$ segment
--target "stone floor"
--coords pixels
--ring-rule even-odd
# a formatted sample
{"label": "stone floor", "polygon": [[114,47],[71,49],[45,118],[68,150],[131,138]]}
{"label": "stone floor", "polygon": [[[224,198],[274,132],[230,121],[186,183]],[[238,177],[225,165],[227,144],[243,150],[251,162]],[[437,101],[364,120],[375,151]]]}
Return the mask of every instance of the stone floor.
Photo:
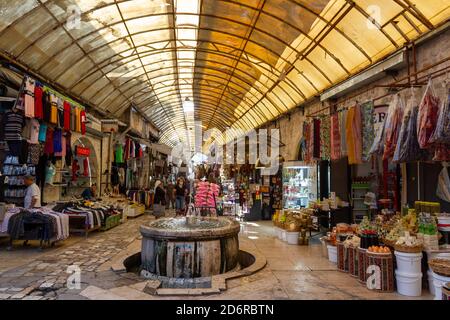
{"label": "stone floor", "polygon": [[[177,296],[160,297],[143,293],[146,282],[135,275],[114,272],[111,267],[129,253],[139,249],[139,225],[154,218],[147,215],[132,220],[106,232],[93,233],[86,239],[82,237],[74,237],[54,247],[40,251],[33,246],[23,248],[18,242],[12,251],[6,251],[7,242],[0,242],[0,300],[9,299],[39,300],[44,299],[140,299],[144,300],[165,299],[181,299]],[[337,271],[335,265],[321,257],[321,245],[312,243],[308,246],[299,246],[289,245],[273,237],[273,229],[270,222],[243,223],[240,235],[241,247],[257,251],[267,259],[267,266],[262,270],[250,276],[228,280],[226,290],[219,294],[204,296],[183,296],[182,299],[224,299],[239,300],[252,299],[256,300],[283,299],[409,299],[396,293],[381,293],[368,290],[355,279],[344,273]],[[81,270],[81,285],[79,289],[69,289],[66,284],[69,276],[68,267],[78,265]],[[414,299],[433,299],[426,289],[422,296]]]}

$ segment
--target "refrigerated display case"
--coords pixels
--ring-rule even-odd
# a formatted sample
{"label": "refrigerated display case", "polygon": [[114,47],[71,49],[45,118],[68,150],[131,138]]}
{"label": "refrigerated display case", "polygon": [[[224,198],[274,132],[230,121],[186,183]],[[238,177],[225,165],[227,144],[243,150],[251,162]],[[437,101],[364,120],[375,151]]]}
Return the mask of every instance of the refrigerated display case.
{"label": "refrigerated display case", "polygon": [[283,165],[282,179],[283,187],[283,209],[293,208],[296,209],[303,207],[307,207],[310,200],[316,200],[318,192],[317,165],[313,164],[306,164],[302,162],[290,162]]}

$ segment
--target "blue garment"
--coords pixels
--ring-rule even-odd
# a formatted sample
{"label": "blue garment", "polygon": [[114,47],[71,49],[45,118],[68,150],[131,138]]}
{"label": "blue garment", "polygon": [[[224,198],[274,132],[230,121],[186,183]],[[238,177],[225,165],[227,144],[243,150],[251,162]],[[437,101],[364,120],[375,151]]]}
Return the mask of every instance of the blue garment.
{"label": "blue garment", "polygon": [[177,194],[176,199],[176,210],[184,210],[185,208],[185,197],[183,196],[178,196]]}
{"label": "blue garment", "polygon": [[54,153],[58,153],[62,152],[62,130],[60,129],[55,129],[53,138],[53,142],[54,146],[53,145]]}
{"label": "blue garment", "polygon": [[88,200],[92,199],[93,198],[93,194],[92,193],[91,188],[86,188],[81,195],[83,199]]}
{"label": "blue garment", "polygon": [[38,138],[39,142],[45,142],[46,140],[47,125],[42,123],[40,126]]}

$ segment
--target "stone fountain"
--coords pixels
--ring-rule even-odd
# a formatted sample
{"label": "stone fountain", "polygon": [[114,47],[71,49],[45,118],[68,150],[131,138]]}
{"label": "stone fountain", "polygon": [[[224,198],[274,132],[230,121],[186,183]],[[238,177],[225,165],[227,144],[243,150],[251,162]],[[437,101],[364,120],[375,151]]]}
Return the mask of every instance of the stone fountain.
{"label": "stone fountain", "polygon": [[240,225],[237,221],[222,217],[205,217],[189,216],[187,217],[164,218],[153,221],[146,225],[142,225],[140,229],[142,236],[141,269],[160,277],[192,279],[216,275],[239,269],[239,247],[238,234],[240,230]]}

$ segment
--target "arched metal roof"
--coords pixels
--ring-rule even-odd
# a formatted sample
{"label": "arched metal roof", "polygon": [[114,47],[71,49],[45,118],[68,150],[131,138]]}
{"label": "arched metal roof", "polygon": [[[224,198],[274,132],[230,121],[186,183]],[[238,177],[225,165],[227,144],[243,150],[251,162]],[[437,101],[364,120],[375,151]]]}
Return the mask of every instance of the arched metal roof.
{"label": "arched metal roof", "polygon": [[[72,94],[90,102],[94,107],[119,115],[131,104],[149,116],[162,132],[161,142],[172,145],[181,140],[192,142],[193,132],[185,129],[193,126],[194,120],[202,121],[204,131],[214,127],[224,131],[228,127],[246,131],[274,118],[336,83],[372,64],[388,54],[447,20],[450,15],[450,6],[448,0],[317,0],[313,1],[295,0],[24,0],[0,0],[0,49],[48,79],[55,82]],[[195,104],[195,113],[183,112],[183,102],[188,97]]]}

